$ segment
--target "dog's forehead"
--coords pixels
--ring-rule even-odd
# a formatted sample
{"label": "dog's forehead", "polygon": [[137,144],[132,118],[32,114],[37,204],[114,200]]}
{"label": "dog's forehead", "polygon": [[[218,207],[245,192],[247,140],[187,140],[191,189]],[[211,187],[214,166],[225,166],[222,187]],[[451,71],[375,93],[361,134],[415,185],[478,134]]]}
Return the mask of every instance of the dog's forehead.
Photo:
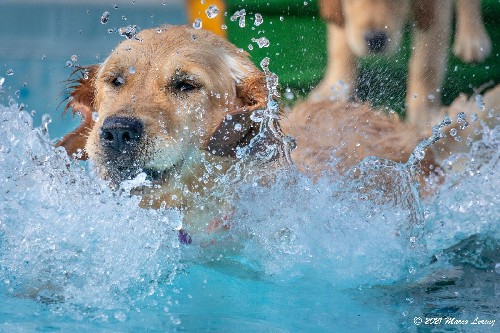
{"label": "dog's forehead", "polygon": [[237,49],[219,37],[206,31],[197,30],[183,26],[172,26],[153,29],[143,30],[132,39],[124,41],[117,46],[104,63],[104,65],[113,65],[117,63],[121,64],[128,63],[132,65],[146,60],[151,63],[157,63],[170,64],[173,66],[184,63],[200,63],[208,67],[218,66],[217,65],[226,53],[238,53]]}

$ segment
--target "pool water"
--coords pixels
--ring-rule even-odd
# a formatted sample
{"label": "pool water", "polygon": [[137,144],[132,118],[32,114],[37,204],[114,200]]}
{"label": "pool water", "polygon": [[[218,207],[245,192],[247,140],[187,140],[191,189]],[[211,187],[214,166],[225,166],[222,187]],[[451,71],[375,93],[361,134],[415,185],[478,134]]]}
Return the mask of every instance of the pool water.
{"label": "pool water", "polygon": [[[0,211],[0,329],[5,331],[100,330],[116,331],[146,329],[153,331],[175,330],[252,331],[385,331],[418,330],[413,321],[416,317],[454,317],[471,320],[477,317],[486,320],[499,320],[498,297],[499,267],[498,179],[499,137],[498,128],[490,131],[483,140],[473,145],[469,156],[479,166],[449,178],[433,198],[423,201],[409,194],[413,184],[401,184],[399,196],[415,201],[407,205],[374,203],[353,195],[352,188],[363,184],[333,176],[314,183],[291,170],[279,175],[277,183],[268,188],[252,185],[242,186],[231,232],[214,235],[211,243],[180,244],[176,232],[182,225],[182,215],[172,210],[146,210],[137,208],[138,198],[112,191],[83,166],[68,160],[64,151],[51,146],[46,123],[33,129],[31,115],[14,104],[0,109],[0,185],[2,189]],[[396,177],[406,172],[404,167],[388,162],[382,169]],[[450,324],[446,328],[457,331],[465,327]],[[483,326],[478,331],[495,330],[495,326]],[[478,326],[468,325],[466,329],[473,332]],[[371,168],[370,159],[361,167]]]}
{"label": "pool water", "polygon": [[[355,189],[365,186],[371,179],[351,179],[335,175],[312,182],[292,169],[284,170],[268,188],[253,184],[241,184],[231,230],[186,245],[179,242],[178,231],[182,226],[182,214],[172,209],[148,210],[138,208],[139,198],[111,190],[107,183],[97,178],[87,163],[71,162],[62,149],[54,149],[52,143],[73,124],[62,125],[53,112],[52,103],[44,104],[55,88],[35,83],[44,79],[32,73],[24,58],[9,63],[15,75],[4,77],[0,106],[0,332],[46,331],[117,332],[129,331],[314,332],[427,332],[440,331],[497,332],[500,322],[500,212],[498,189],[500,185],[500,128],[484,129],[484,139],[473,144],[465,156],[471,163],[462,171],[450,176],[433,196],[423,199],[415,195],[416,182],[407,166],[368,158],[357,167],[369,174],[378,172],[398,180],[398,186],[390,193],[374,190],[361,197]],[[71,54],[62,60],[55,55],[53,61],[63,65],[47,69],[49,76],[59,72]],[[180,20],[183,6],[179,6],[171,17]],[[114,44],[114,35],[106,35],[105,45]],[[91,12],[101,15],[102,7]],[[376,199],[384,195],[383,203]]]}

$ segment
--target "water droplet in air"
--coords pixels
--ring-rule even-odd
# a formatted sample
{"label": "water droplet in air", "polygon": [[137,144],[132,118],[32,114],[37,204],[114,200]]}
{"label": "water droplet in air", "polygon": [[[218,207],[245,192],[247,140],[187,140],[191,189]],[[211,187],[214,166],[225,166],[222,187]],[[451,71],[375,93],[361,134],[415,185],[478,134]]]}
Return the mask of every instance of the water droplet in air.
{"label": "water droplet in air", "polygon": [[268,39],[265,37],[261,37],[257,39],[255,38],[251,38],[252,42],[254,42],[258,44],[259,48],[268,47],[269,47],[270,43]]}
{"label": "water droplet in air", "polygon": [[428,97],[428,98],[432,103],[435,99],[435,96],[433,94],[429,94]]}
{"label": "water droplet in air", "polygon": [[9,69],[6,71],[6,75],[10,76],[14,75],[14,73],[13,69]]}
{"label": "water droplet in air", "polygon": [[249,50],[253,50],[253,45],[251,44],[249,44],[248,47]]}
{"label": "water droplet in air", "polygon": [[114,33],[114,29],[108,29],[107,31],[109,34]]}
{"label": "water droplet in air", "polygon": [[263,22],[263,18],[261,14],[257,13],[256,15],[255,13],[255,18],[254,25],[256,26],[260,26]]}
{"label": "water droplet in air", "polygon": [[236,123],[234,126],[234,129],[237,131],[241,131],[242,129],[242,125],[240,123]]}
{"label": "water droplet in air", "polygon": [[495,272],[498,274],[500,274],[500,263],[496,263],[495,266]]}
{"label": "water droplet in air", "polygon": [[77,62],[78,60],[77,55],[72,55],[70,58],[71,61],[73,62]]}
{"label": "water droplet in air", "polygon": [[454,137],[454,135],[455,137],[457,133],[457,129],[453,128],[451,129],[450,130],[450,135]]}
{"label": "water droplet in air", "polygon": [[211,19],[216,17],[218,15],[219,11],[219,10],[216,5],[210,5],[205,12],[207,16],[207,17]]}
{"label": "water droplet in air", "polygon": [[118,5],[116,3],[114,6],[115,9],[118,9]]}
{"label": "water droplet in air", "polygon": [[294,98],[294,95],[290,88],[286,88],[285,93],[284,95],[286,99],[291,100]]}
{"label": "water droplet in air", "polygon": [[195,19],[192,26],[193,26],[193,28],[198,30],[202,28],[202,20],[198,18],[196,19]]}
{"label": "water droplet in air", "polygon": [[0,78],[0,89],[5,81],[5,78],[1,77]]}
{"label": "water droplet in air", "polygon": [[122,15],[121,19],[122,18],[123,21],[124,19],[126,21],[127,20],[126,16]]}
{"label": "water droplet in air", "polygon": [[52,120],[50,115],[48,114],[44,114],[42,117],[42,123],[44,131],[48,131],[48,126],[51,122]]}
{"label": "water droplet in air", "polygon": [[482,95],[478,94],[475,97],[475,101],[476,105],[479,109],[484,111],[485,109],[485,104]]}
{"label": "water droplet in air", "polygon": [[241,10],[235,12],[230,18],[230,20],[234,22],[235,21],[238,19],[239,19],[239,27],[241,28],[245,27],[245,19],[246,13],[245,9],[241,9]]}
{"label": "water droplet in air", "polygon": [[129,67],[129,72],[130,74],[134,74],[136,71],[136,70],[134,66],[130,66],[132,67]]}
{"label": "water droplet in air", "polygon": [[227,28],[227,27],[224,23],[222,26],[221,24],[221,29],[224,30],[228,29]]}
{"label": "water droplet in air", "polygon": [[129,25],[126,27],[119,28],[118,32],[119,32],[120,35],[125,37],[128,39],[136,38],[135,37],[136,35],[139,31],[139,29],[137,25]]}
{"label": "water droplet in air", "polygon": [[110,12],[106,11],[102,14],[100,21],[101,19],[101,23],[104,24],[108,23],[109,19]]}
{"label": "water droplet in air", "polygon": [[284,17],[282,16],[279,17],[280,21],[284,21]]}
{"label": "water droplet in air", "polygon": [[96,122],[99,120],[99,116],[97,112],[92,112],[92,119],[95,123]]}
{"label": "water droplet in air", "polygon": [[70,61],[67,61],[66,63],[66,67],[72,67],[73,65],[74,64]]}

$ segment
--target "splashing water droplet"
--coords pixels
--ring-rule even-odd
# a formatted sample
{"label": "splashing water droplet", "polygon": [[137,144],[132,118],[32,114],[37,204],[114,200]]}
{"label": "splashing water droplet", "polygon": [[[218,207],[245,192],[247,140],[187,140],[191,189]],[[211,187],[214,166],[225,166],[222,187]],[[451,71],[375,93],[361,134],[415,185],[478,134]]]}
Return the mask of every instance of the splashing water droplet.
{"label": "splashing water droplet", "polygon": [[261,37],[257,39],[255,38],[250,39],[252,40],[252,42],[258,43],[256,44],[260,47],[259,48],[269,47],[270,43],[268,39],[265,37]]}
{"label": "splashing water droplet", "polygon": [[261,14],[257,13],[255,14],[255,18],[254,25],[256,26],[260,26],[263,22],[263,18]]}
{"label": "splashing water droplet", "polygon": [[284,95],[286,99],[291,100],[294,98],[294,95],[290,88],[286,88],[285,93]]}
{"label": "splashing water droplet", "polygon": [[70,58],[71,61],[73,62],[77,62],[78,60],[78,59],[77,55],[72,55]]}
{"label": "splashing water droplet", "polygon": [[475,97],[475,103],[478,108],[483,111],[485,110],[485,104],[482,95],[478,94]]}
{"label": "splashing water droplet", "polygon": [[192,23],[193,28],[198,30],[202,28],[202,20],[198,18],[194,20],[193,25]]}
{"label": "splashing water droplet", "polygon": [[284,21],[284,17],[282,16],[279,17],[280,21]]}
{"label": "splashing water droplet", "polygon": [[48,126],[52,121],[51,116],[48,114],[44,114],[42,117],[42,124],[44,132],[48,133]]}
{"label": "splashing water droplet", "polygon": [[227,28],[227,27],[224,23],[222,26],[221,24],[221,29],[224,30],[228,29]]}
{"label": "splashing water droplet", "polygon": [[67,61],[66,63],[66,67],[72,67],[73,65],[74,64],[70,61]]}
{"label": "splashing water droplet", "polygon": [[0,89],[5,81],[5,78],[4,77],[0,77]]}
{"label": "splashing water droplet", "polygon": [[239,19],[239,26],[240,28],[244,28],[245,26],[245,19],[246,13],[245,9],[241,9],[241,10],[235,12],[230,18],[230,20],[234,22],[235,21]]}
{"label": "splashing water droplet", "polygon": [[99,116],[97,112],[92,112],[92,119],[95,123],[96,122],[99,120]]}
{"label": "splashing water droplet", "polygon": [[130,66],[132,67],[129,67],[129,73],[131,74],[135,74],[136,72],[136,70],[134,66]]}
{"label": "splashing water droplet", "polygon": [[500,274],[500,263],[496,263],[495,266],[495,272],[498,274]]}
{"label": "splashing water droplet", "polygon": [[120,35],[129,39],[135,38],[136,35],[139,31],[139,29],[137,25],[129,25],[126,27],[119,28],[118,32],[119,32]]}
{"label": "splashing water droplet", "polygon": [[455,137],[457,133],[457,129],[453,128],[451,129],[450,130],[450,135],[454,137],[454,135]]}
{"label": "splashing water droplet", "polygon": [[219,11],[218,7],[215,5],[210,5],[205,12],[208,18],[210,19],[214,18],[218,15]]}
{"label": "splashing water droplet", "polygon": [[115,32],[115,30],[110,28],[111,29],[109,29],[106,31],[110,34]]}
{"label": "splashing water droplet", "polygon": [[6,71],[6,75],[10,76],[14,75],[14,73],[13,69],[9,69]]}
{"label": "splashing water droplet", "polygon": [[108,23],[109,19],[109,17],[110,13],[107,11],[105,11],[102,15],[100,20],[102,24],[104,24]]}
{"label": "splashing water droplet", "polygon": [[241,131],[242,129],[242,125],[240,123],[236,123],[234,126],[234,129],[237,131]]}
{"label": "splashing water droplet", "polygon": [[429,93],[428,98],[432,103],[435,99],[435,95],[431,94],[430,95]]}
{"label": "splashing water droplet", "polygon": [[248,47],[249,50],[253,50],[253,45],[251,44],[249,44]]}

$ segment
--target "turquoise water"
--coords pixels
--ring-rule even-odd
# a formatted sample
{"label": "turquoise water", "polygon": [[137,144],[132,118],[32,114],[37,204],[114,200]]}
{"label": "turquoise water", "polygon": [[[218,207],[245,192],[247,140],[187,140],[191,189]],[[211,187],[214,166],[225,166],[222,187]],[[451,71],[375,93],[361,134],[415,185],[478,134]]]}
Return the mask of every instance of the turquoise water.
{"label": "turquoise water", "polygon": [[[64,331],[134,332],[138,331],[293,332],[462,332],[496,332],[500,323],[500,210],[498,191],[500,184],[499,154],[500,128],[485,130],[485,139],[474,144],[466,157],[471,163],[463,172],[450,176],[433,197],[422,200],[412,193],[416,185],[405,166],[383,161],[367,160],[358,167],[364,170],[389,175],[400,183],[393,193],[381,193],[375,189],[363,199],[353,191],[371,181],[348,179],[333,175],[314,183],[292,170],[278,174],[278,182],[266,188],[242,183],[231,230],[188,245],[179,244],[177,231],[182,225],[182,215],[174,210],[145,210],[137,208],[138,198],[112,191],[90,171],[88,165],[70,162],[64,151],[54,149],[50,144],[73,124],[62,122],[54,108],[60,102],[61,82],[71,70],[64,65],[75,52],[81,64],[93,62],[97,53],[104,56],[119,37],[104,31],[109,27],[95,22],[105,10],[114,11],[111,6],[83,7],[57,7],[56,13],[39,16],[67,27],[61,33],[38,26],[40,41],[22,51],[30,39],[19,39],[9,52],[2,46],[0,65],[15,71],[13,75],[0,74],[5,79],[0,96],[0,332]],[[145,26],[154,26],[160,13],[174,22],[184,20],[182,3],[177,2],[177,7],[152,6],[123,15],[155,16]],[[73,43],[61,50],[54,49],[45,37],[51,31],[59,38]],[[19,18],[0,10],[6,28],[18,27]],[[25,6],[29,18],[43,10],[54,13],[54,7],[44,8]],[[93,40],[92,48],[77,44],[80,29],[85,36],[81,40]],[[384,205],[370,200],[384,195]],[[496,323],[472,324],[476,318]],[[120,2],[118,11],[133,6]],[[47,57],[37,59],[40,46]],[[436,319],[433,323],[419,323],[419,319]],[[81,18],[82,13],[93,16],[94,21]]]}
{"label": "turquoise water", "polygon": [[[0,189],[0,331],[88,331],[187,330],[268,332],[329,331],[420,331],[413,318],[445,318],[498,320],[499,245],[498,202],[499,168],[498,129],[491,131],[484,140],[475,144],[468,156],[481,166],[450,178],[433,198],[422,202],[410,194],[411,183],[402,183],[397,196],[408,200],[406,205],[374,203],[353,195],[352,188],[362,186],[363,182],[334,177],[313,183],[292,171],[280,175],[276,184],[268,188],[242,184],[231,232],[212,235],[210,241],[196,241],[191,245],[180,244],[176,232],[182,225],[181,214],[171,210],[154,211],[137,208],[138,198],[113,192],[83,166],[69,161],[63,151],[51,147],[45,125],[32,129],[32,115],[13,106],[0,108]],[[450,331],[496,331],[496,326],[442,325]],[[405,180],[405,167],[389,163],[377,170]],[[370,160],[361,168],[370,168]]]}

